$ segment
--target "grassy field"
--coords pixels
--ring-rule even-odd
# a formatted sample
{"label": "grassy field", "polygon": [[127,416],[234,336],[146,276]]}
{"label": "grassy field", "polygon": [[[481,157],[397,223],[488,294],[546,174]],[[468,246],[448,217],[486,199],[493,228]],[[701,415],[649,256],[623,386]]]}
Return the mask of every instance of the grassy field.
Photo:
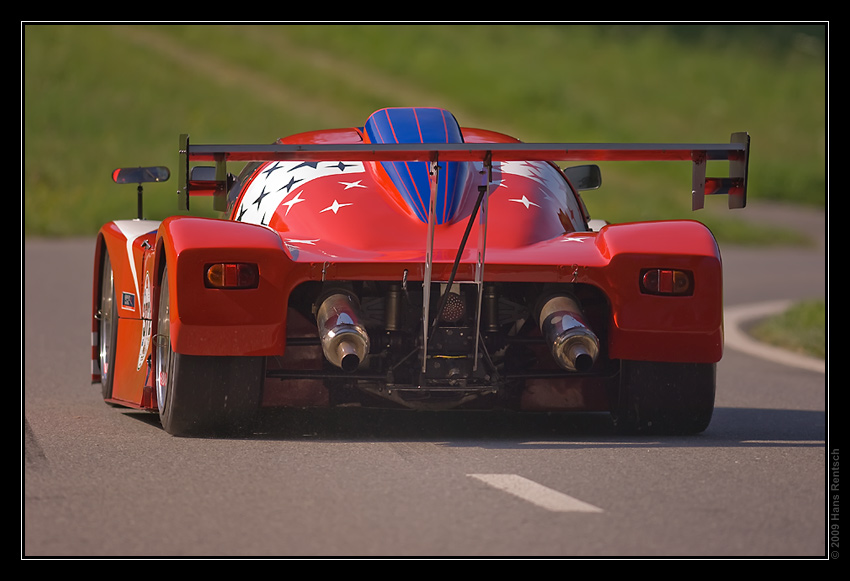
{"label": "grassy field", "polygon": [[[188,132],[195,143],[268,143],[283,135],[317,128],[361,125],[372,111],[387,106],[443,106],[453,111],[463,125],[493,128],[528,141],[591,141],[726,142],[733,131],[749,131],[752,137],[750,197],[821,206],[826,205],[826,67],[825,28],[811,25],[713,26],[467,25],[263,25],[36,25],[23,27],[23,235],[30,236],[92,235],[104,221],[135,216],[135,186],[116,186],[109,177],[116,166],[175,165],[178,133]],[[689,209],[690,169],[687,163],[604,164],[604,188],[584,197],[594,217],[617,221],[695,217],[710,226],[720,240],[741,243],[795,242],[786,232],[747,228],[722,199],[708,199],[707,209],[694,215]],[[157,219],[177,213],[173,182],[146,186],[146,217]]]}
{"label": "grassy field", "polygon": [[756,339],[796,352],[823,359],[826,355],[826,308],[825,301],[805,301],[796,304],[781,314],[761,321],[749,329],[749,333]]}

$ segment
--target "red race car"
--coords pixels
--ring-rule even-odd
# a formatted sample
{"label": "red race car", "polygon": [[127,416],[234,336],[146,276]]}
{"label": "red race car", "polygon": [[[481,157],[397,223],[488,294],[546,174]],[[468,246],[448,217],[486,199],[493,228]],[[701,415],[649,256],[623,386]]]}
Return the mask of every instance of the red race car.
{"label": "red race car", "polygon": [[[750,136],[738,132],[725,144],[527,144],[497,132],[460,127],[450,112],[435,108],[392,108],[374,112],[363,126],[291,135],[271,145],[195,145],[181,135],[177,194],[182,209],[188,209],[190,195],[209,195],[223,219],[178,215],[159,222],[141,219],[142,182],[168,180],[168,168],[116,169],[115,182],[138,183],[140,219],[110,222],[99,231],[95,248],[92,311],[92,377],[107,403],[158,412],[164,430],[175,435],[214,435],[249,430],[262,406],[379,406],[420,410],[508,409],[530,411],[608,411],[622,432],[697,433],[707,428],[714,408],[715,368],[723,349],[722,264],[716,241],[704,224],[688,220],[594,225],[578,192],[601,185],[596,165],[574,165],[562,171],[554,162],[591,162],[595,160],[681,160],[693,164],[692,207],[701,208],[705,194],[726,194],[731,208],[745,207]],[[706,177],[706,163],[728,160],[728,177]],[[228,173],[228,164],[242,164],[238,176]]]}

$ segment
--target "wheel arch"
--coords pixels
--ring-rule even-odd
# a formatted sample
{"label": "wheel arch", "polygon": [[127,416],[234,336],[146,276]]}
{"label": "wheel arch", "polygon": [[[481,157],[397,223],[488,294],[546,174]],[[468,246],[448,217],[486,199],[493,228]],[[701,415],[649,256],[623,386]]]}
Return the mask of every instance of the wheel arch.
{"label": "wheel arch", "polygon": [[[155,256],[151,274],[154,281],[154,293],[159,293],[166,268],[169,276],[170,336],[175,352],[196,355],[282,355],[285,341],[286,301],[294,280],[293,272],[294,264],[287,256],[279,235],[270,229],[256,225],[211,218],[176,216],[162,221],[155,243]],[[203,280],[204,265],[222,261],[245,261],[258,263],[260,270],[260,286],[249,290],[227,290],[207,288]]]}
{"label": "wheel arch", "polygon": [[132,309],[129,303],[119,310],[118,317],[123,318],[141,318],[142,312],[141,299],[143,274],[143,261],[141,256],[135,256],[132,244],[140,238],[155,231],[160,222],[140,220],[110,222],[99,230],[95,240],[92,281],[91,328],[92,358],[92,383],[99,383],[101,379],[101,372],[97,353],[99,341],[98,319],[106,257],[109,257],[114,279],[116,296],[120,298],[123,294],[132,295]]}
{"label": "wheel arch", "polygon": [[[672,220],[647,223],[608,225],[601,229],[596,242],[601,253],[609,258],[607,293],[611,302],[611,357],[617,359],[657,361],[715,363],[721,359],[723,351],[723,272],[719,248],[710,230],[701,223],[690,220]],[[651,293],[641,288],[640,280],[644,272],[652,269],[668,269],[686,272],[691,277],[692,291],[682,295]]]}

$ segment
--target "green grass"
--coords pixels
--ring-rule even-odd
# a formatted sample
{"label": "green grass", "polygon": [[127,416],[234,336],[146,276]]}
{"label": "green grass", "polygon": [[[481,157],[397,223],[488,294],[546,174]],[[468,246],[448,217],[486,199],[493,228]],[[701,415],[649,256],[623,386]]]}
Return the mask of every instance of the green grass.
{"label": "green grass", "polygon": [[[195,143],[269,143],[281,136],[317,128],[362,125],[371,112],[382,107],[406,105],[441,106],[452,110],[464,126],[482,126],[510,133],[526,141],[594,141],[724,142],[732,131],[749,131],[753,139],[749,191],[751,199],[771,199],[823,207],[826,203],[826,78],[825,29],[808,25],[717,26],[465,25],[264,25],[26,25],[23,38],[23,233],[28,236],[91,235],[104,221],[135,216],[135,187],[113,185],[109,176],[116,166],[175,165],[178,133],[188,132]],[[604,188],[584,197],[593,216],[614,222],[653,219],[696,218],[706,223],[723,243],[800,243],[790,232],[750,227],[737,212],[725,210],[725,199],[708,199],[706,211],[690,212],[690,169],[686,163],[604,163]],[[177,213],[173,182],[146,186],[146,217],[158,219]],[[195,208],[209,208],[203,199]]]}
{"label": "green grass", "polygon": [[824,300],[815,300],[797,303],[783,313],[759,322],[748,331],[755,338],[761,341],[796,352],[824,359],[826,355],[826,306]]}

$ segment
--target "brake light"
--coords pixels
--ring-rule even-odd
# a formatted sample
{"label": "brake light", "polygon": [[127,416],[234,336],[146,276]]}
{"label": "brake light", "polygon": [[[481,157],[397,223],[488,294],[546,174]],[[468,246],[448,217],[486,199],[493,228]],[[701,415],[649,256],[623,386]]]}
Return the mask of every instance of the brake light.
{"label": "brake light", "polygon": [[235,289],[244,289],[257,288],[259,281],[259,273],[257,264],[243,263],[217,263],[206,266],[204,280],[206,288]]}
{"label": "brake light", "polygon": [[659,295],[669,295],[682,296],[691,295],[693,291],[693,281],[691,272],[672,269],[648,269],[641,272],[640,281],[641,290],[645,293]]}

